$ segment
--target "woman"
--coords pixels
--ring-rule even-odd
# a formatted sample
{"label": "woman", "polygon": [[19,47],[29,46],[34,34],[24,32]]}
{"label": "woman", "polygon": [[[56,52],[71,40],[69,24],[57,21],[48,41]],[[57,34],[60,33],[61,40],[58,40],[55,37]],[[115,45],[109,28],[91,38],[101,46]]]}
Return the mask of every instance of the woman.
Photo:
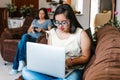
{"label": "woman", "polygon": [[10,74],[15,74],[19,71],[21,71],[25,64],[26,58],[26,43],[27,41],[34,42],[35,42],[38,37],[40,37],[43,32],[45,32],[45,31],[50,29],[52,25],[51,20],[49,20],[48,14],[46,8],[42,8],[40,9],[39,10],[37,16],[32,22],[32,23],[28,30],[28,33],[23,35],[22,38],[18,44],[18,47],[15,58],[14,59],[13,67],[11,71],[10,70]]}
{"label": "woman", "polygon": [[53,22],[56,27],[56,28],[51,29],[49,32],[48,44],[50,45],[57,46],[65,47],[66,51],[66,69],[68,69],[72,67],[76,69],[65,79],[58,78],[50,76],[40,73],[29,70],[28,70],[26,66],[22,71],[22,75],[25,80],[81,80],[82,72],[83,72],[84,64],[87,63],[90,57],[90,49],[91,43],[89,38],[87,34],[82,28],[80,24],[78,22],[71,7],[67,4],[61,4],[56,10],[54,16],[54,20]]}

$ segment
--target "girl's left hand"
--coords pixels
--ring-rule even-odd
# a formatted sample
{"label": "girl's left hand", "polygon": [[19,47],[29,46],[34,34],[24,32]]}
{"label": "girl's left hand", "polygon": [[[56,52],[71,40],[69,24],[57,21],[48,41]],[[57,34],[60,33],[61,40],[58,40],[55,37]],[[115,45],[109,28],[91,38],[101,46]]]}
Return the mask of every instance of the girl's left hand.
{"label": "girl's left hand", "polygon": [[68,59],[66,59],[66,67],[67,69],[70,65],[70,60]]}
{"label": "girl's left hand", "polygon": [[38,32],[41,32],[43,30],[40,28],[34,29]]}
{"label": "girl's left hand", "polygon": [[67,64],[65,67],[66,71],[68,68]]}

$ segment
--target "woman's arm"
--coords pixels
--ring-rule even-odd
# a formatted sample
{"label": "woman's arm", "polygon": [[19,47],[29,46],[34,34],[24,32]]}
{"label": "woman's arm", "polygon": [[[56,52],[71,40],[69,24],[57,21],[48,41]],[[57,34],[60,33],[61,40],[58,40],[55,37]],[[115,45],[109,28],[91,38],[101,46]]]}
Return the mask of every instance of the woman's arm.
{"label": "woman's arm", "polygon": [[83,30],[81,33],[81,39],[80,37],[81,43],[80,41],[81,45],[80,43],[82,54],[81,56],[77,58],[71,59],[70,58],[66,60],[67,67],[68,66],[72,66],[86,63],[89,61],[91,48],[91,43],[90,39],[85,31]]}
{"label": "woman's arm", "polygon": [[32,32],[34,33],[34,28],[31,26],[33,25],[31,25],[28,30],[27,32],[29,33]]}
{"label": "woman's arm", "polygon": [[[43,29],[41,29],[42,32],[46,32],[48,30]],[[49,30],[52,29],[52,26],[49,26],[48,29]]]}

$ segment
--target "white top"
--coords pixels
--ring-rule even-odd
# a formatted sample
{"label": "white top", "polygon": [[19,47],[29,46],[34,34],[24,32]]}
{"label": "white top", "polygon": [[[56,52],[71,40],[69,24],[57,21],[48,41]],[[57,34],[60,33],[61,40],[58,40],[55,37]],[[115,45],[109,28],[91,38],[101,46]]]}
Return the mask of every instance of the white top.
{"label": "white top", "polygon": [[74,34],[70,34],[70,37],[66,39],[62,39],[62,40],[58,38],[57,34],[56,33],[55,29],[51,29],[49,32],[49,37],[51,37],[51,44],[54,46],[65,47],[66,51],[66,59],[69,58],[73,58],[81,56],[81,52],[80,43],[80,36],[82,35],[80,35],[82,31],[82,29],[78,28],[77,28],[75,33]]}

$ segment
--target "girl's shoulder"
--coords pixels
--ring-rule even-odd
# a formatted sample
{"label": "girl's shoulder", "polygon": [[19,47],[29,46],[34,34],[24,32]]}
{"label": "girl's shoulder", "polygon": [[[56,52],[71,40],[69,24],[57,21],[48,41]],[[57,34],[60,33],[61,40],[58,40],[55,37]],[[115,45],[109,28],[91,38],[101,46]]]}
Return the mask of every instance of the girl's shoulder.
{"label": "girl's shoulder", "polygon": [[49,32],[55,32],[55,28],[52,28],[52,30],[51,28]]}
{"label": "girl's shoulder", "polygon": [[55,28],[53,28],[49,30],[49,33],[52,34],[56,34]]}
{"label": "girl's shoulder", "polygon": [[39,20],[37,19],[33,19],[33,22],[37,22]]}
{"label": "girl's shoulder", "polygon": [[77,28],[76,31],[78,33],[83,31],[83,29],[81,28]]}

